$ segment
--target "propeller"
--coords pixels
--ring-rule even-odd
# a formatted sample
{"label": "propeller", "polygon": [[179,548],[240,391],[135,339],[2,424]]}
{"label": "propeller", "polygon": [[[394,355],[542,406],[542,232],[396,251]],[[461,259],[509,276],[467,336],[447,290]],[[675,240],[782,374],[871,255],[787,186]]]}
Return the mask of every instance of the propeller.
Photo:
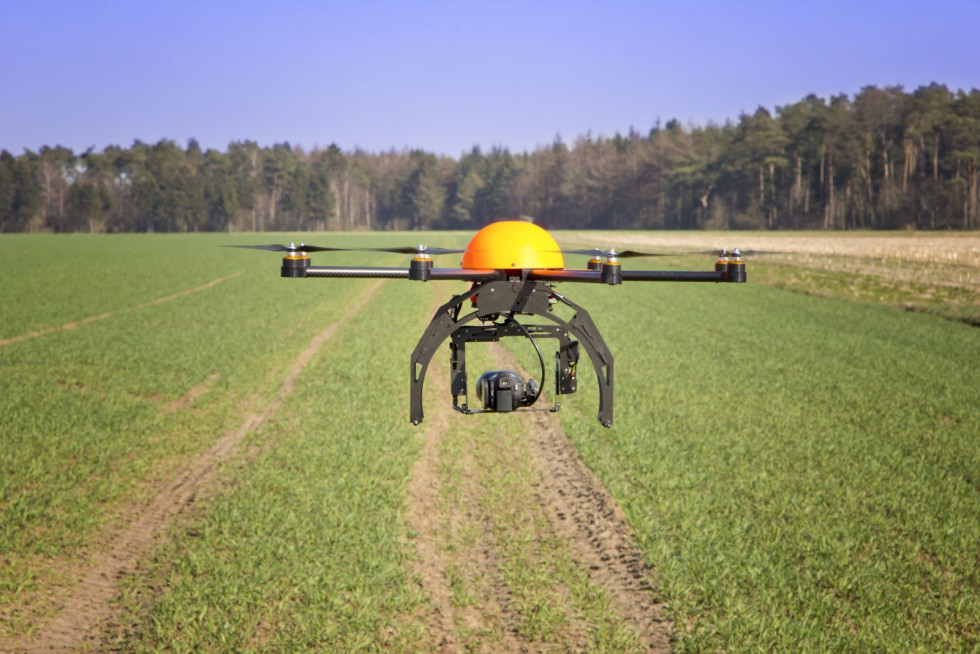
{"label": "propeller", "polygon": [[747,255],[751,256],[755,255],[778,254],[791,254],[788,252],[780,251],[758,250],[745,250],[741,252],[742,256]]}
{"label": "propeller", "polygon": [[[594,249],[574,249],[562,250],[562,254],[574,254],[601,257],[631,258],[640,257],[660,257],[694,255],[719,255],[726,256],[733,255],[734,251],[730,252],[726,249],[722,250],[715,249],[711,250],[659,252],[644,252],[631,250],[617,251],[612,248],[606,250]],[[739,250],[740,255],[782,254],[786,252],[762,250]]]}
{"label": "propeller", "polygon": [[674,256],[678,254],[684,254],[675,252],[667,253],[652,253],[630,250],[626,250],[618,252],[614,249],[601,250],[597,248],[591,249],[569,249],[560,251],[564,254],[574,254],[598,257],[611,257],[624,258],[645,257]]}
{"label": "propeller", "polygon": [[458,249],[431,247],[420,245],[413,247],[373,248],[360,248],[326,247],[304,244],[296,245],[291,243],[288,247],[280,244],[260,245],[228,245],[222,246],[278,252],[305,252],[342,251],[361,251],[384,252],[407,254],[432,255],[453,254],[466,252],[462,249]]}
{"label": "propeller", "polygon": [[371,251],[388,252],[406,254],[427,254],[432,255],[455,254],[465,253],[466,249],[451,248],[429,247],[420,244],[419,246],[415,247],[377,248],[351,248],[362,251]]}
{"label": "propeller", "polygon": [[[772,254],[787,254],[789,252],[764,250],[739,250],[736,248],[741,256],[748,256]],[[715,255],[719,255],[719,250],[706,250],[690,252],[685,252],[680,254],[692,254]],[[726,249],[721,252],[726,255],[734,255],[734,250],[730,252]]]}

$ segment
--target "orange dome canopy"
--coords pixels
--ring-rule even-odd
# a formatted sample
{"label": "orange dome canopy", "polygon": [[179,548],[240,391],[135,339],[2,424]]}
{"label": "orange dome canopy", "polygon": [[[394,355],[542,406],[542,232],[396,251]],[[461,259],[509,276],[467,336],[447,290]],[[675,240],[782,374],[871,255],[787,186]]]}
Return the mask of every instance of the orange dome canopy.
{"label": "orange dome canopy", "polygon": [[548,232],[532,223],[519,221],[501,221],[490,224],[476,233],[469,243],[463,255],[462,269],[564,269],[563,257],[557,244]]}

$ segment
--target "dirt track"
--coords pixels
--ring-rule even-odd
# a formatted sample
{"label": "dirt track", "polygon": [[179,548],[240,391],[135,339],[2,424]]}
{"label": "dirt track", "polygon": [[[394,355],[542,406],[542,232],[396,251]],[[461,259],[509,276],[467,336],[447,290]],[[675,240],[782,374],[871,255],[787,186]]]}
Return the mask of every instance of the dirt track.
{"label": "dirt track", "polygon": [[[420,436],[423,451],[416,465],[410,490],[409,529],[414,532],[418,557],[416,573],[431,601],[430,611],[423,617],[430,639],[429,650],[443,652],[479,651],[510,652],[541,651],[588,651],[592,632],[602,629],[601,618],[576,609],[572,592],[557,592],[550,596],[551,608],[566,617],[560,635],[544,639],[526,627],[528,618],[507,568],[515,554],[501,543],[509,538],[536,542],[529,555],[532,567],[549,568],[555,556],[565,557],[588,578],[582,583],[603,594],[608,601],[608,621],[625,627],[635,651],[663,652],[670,651],[670,625],[664,621],[654,586],[655,571],[649,569],[620,508],[575,451],[554,413],[539,412],[510,416],[517,437],[482,437],[476,432],[482,417],[463,417],[449,407],[448,369],[440,357],[435,357],[426,377],[427,418]],[[504,347],[490,348],[497,366],[528,376]],[[503,493],[503,502],[493,500],[496,493]]]}
{"label": "dirt track", "polygon": [[[581,564],[587,567],[590,580],[607,592],[614,607],[633,627],[649,651],[665,652],[670,650],[669,635],[670,625],[665,621],[655,588],[655,571],[647,565],[645,556],[637,545],[621,508],[581,458],[562,429],[556,414],[545,412],[530,413],[531,420],[525,431],[541,481],[539,500],[551,518],[550,522],[555,531],[567,541]],[[515,370],[525,378],[530,376],[503,347],[495,347],[495,352],[502,367]]]}

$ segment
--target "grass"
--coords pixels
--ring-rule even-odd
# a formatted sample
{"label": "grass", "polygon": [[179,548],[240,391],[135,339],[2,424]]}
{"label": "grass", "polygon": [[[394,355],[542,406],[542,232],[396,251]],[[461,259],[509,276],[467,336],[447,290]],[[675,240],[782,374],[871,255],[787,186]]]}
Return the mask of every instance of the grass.
{"label": "grass", "polygon": [[[112,278],[127,278],[114,292],[92,292],[89,274],[77,274],[68,285],[57,266],[41,270],[19,267],[17,255],[4,260],[5,293],[17,299],[25,293],[21,286],[32,276],[46,279],[47,287],[74,286],[82,306],[41,323],[25,318],[38,302],[15,301],[3,315],[5,330],[32,329],[124,307],[111,317],[70,331],[53,332],[0,347],[0,412],[4,417],[0,438],[0,553],[0,635],[30,631],[37,623],[33,616],[53,609],[46,601],[50,587],[70,586],[90,553],[99,548],[129,503],[146,497],[154,481],[171,478],[186,461],[206,450],[251,405],[275,394],[284,369],[320,330],[339,316],[367,280],[336,288],[331,301],[310,302],[309,288],[277,283],[275,259],[259,258],[244,266],[242,258],[254,253],[217,248],[227,237],[214,235],[179,239],[161,237],[157,257],[141,269],[119,264],[107,242],[126,252],[134,249],[129,240],[79,238],[70,248],[71,240],[24,237],[0,241],[10,252],[30,244],[33,251],[61,249],[75,257],[89,256],[88,269],[113,268]],[[199,286],[201,280],[183,276],[186,269],[220,277],[252,266],[251,270],[218,285],[163,303],[140,306],[133,303]],[[199,386],[205,391],[184,411],[168,413],[167,407]],[[162,283],[150,271],[173,268],[179,283]],[[132,296],[122,289],[142,286],[131,279],[142,280],[151,290]],[[284,312],[288,306],[303,306],[300,312]]]}
{"label": "grass", "polygon": [[591,308],[617,357],[617,417],[611,432],[596,426],[591,405],[564,413],[563,424],[627,512],[643,546],[658,569],[677,625],[680,651],[963,651],[980,647],[980,507],[977,394],[980,336],[974,328],[878,306],[803,296],[763,286],[632,286],[615,289],[584,289],[573,298]]}
{"label": "grass", "polygon": [[133,632],[127,635],[124,648],[135,651],[220,649],[231,650],[412,651],[420,638],[419,627],[409,619],[423,600],[412,585],[408,567],[412,552],[400,529],[405,483],[417,449],[400,395],[408,366],[402,355],[414,337],[405,331],[392,334],[386,317],[391,310],[414,322],[425,319],[416,295],[388,282],[373,305],[347,323],[302,375],[302,383],[272,421],[249,437],[249,445],[260,451],[253,460],[241,459],[226,470],[219,495],[173,532],[170,543],[154,555],[152,578],[167,590],[160,595],[146,593],[144,582],[132,585],[128,600]]}
{"label": "grass", "polygon": [[[597,395],[590,367],[558,415],[580,451],[623,507],[660,580],[682,651],[980,651],[980,415],[980,332],[968,325],[977,310],[973,283],[933,285],[926,280],[954,270],[925,261],[876,264],[874,256],[832,258],[826,267],[758,261],[744,286],[629,284],[616,288],[564,284],[560,291],[588,309],[616,357],[616,424],[606,431],[595,420]],[[274,255],[217,248],[240,235],[0,237],[1,341],[108,313],[105,319],[0,346],[0,636],[26,633],[57,607],[53,592],[70,587],[92,553],[102,548],[129,508],[275,395],[288,364],[371,283],[365,280],[292,282],[277,278]],[[424,635],[418,617],[428,603],[412,576],[413,545],[403,522],[407,479],[418,450],[407,416],[407,360],[432,307],[434,286],[391,282],[322,349],[287,402],[225,467],[209,500],[188,511],[125,587],[123,623],[112,645],[127,650],[351,649],[417,651]],[[450,516],[472,508],[483,520],[446,535],[446,547],[458,552],[489,542],[520,621],[521,637],[543,646],[622,650],[632,642],[558,542],[538,541],[531,471],[523,463],[519,416],[453,417],[443,449],[443,504]],[[488,589],[464,556],[448,569],[454,601],[461,610],[478,610]],[[403,244],[403,235],[329,235],[333,243]],[[470,644],[503,640],[502,621],[489,620],[490,632],[464,637]],[[572,633],[578,614],[594,629]],[[342,254],[330,263],[362,261]]]}
{"label": "grass", "polygon": [[882,304],[906,310],[927,313],[980,327],[980,294],[976,283],[955,283],[956,272],[951,267],[929,262],[865,261],[826,256],[820,258],[819,265],[803,266],[785,261],[765,260],[752,266],[754,280],[775,287],[808,294]]}
{"label": "grass", "polygon": [[121,311],[201,285],[226,275],[244,271],[250,265],[217,248],[218,244],[242,239],[228,235],[202,235],[198,238],[176,235],[5,235],[0,241],[0,252],[4,283],[0,288],[0,300],[5,308],[0,320],[0,340],[110,312]]}

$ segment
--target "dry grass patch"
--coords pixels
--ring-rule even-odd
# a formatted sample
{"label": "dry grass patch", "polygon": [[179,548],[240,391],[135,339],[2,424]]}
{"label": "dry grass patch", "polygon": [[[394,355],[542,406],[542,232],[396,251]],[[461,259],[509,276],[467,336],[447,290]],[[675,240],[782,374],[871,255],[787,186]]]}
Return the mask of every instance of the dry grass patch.
{"label": "dry grass patch", "polygon": [[[561,242],[658,251],[684,251],[738,247],[744,251],[759,250],[779,253],[747,256],[749,280],[803,293],[881,303],[916,311],[931,313],[972,324],[980,324],[980,232],[843,232],[569,232],[562,235]],[[657,265],[710,269],[711,256],[685,256]],[[579,265],[573,261],[565,265]]]}

